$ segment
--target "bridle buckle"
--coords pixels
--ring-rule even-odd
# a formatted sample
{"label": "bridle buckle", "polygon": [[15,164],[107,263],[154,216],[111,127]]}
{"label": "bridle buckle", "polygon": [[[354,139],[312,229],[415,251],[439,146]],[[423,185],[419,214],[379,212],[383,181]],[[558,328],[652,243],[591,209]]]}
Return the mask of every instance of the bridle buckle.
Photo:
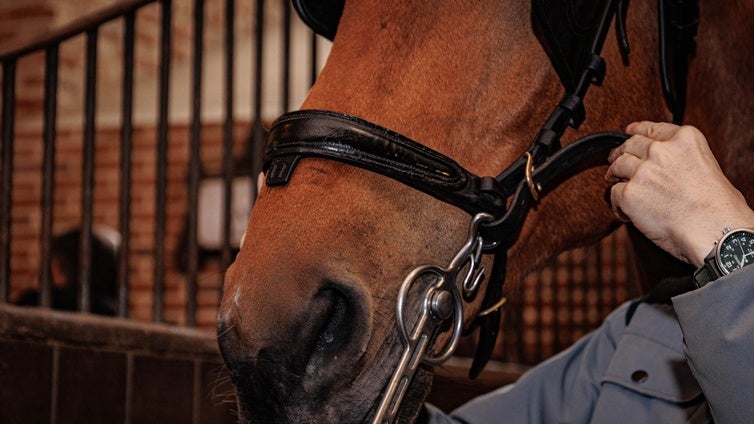
{"label": "bridle buckle", "polygon": [[526,157],[525,174],[525,179],[526,183],[534,201],[537,202],[539,201],[539,194],[542,189],[541,185],[533,181],[534,165],[533,155],[528,151],[524,153]]}

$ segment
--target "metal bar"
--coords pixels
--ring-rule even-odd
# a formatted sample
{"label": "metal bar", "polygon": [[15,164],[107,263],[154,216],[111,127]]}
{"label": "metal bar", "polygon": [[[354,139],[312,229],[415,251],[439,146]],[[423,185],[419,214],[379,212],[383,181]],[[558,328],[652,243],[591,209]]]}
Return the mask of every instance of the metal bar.
{"label": "metal bar", "polygon": [[124,33],[122,91],[120,164],[119,213],[119,230],[121,234],[121,242],[118,253],[118,277],[117,316],[124,318],[128,316],[129,294],[128,286],[129,278],[129,266],[131,205],[133,121],[134,68],[135,34],[135,11],[124,14]]}
{"label": "metal bar", "polygon": [[580,286],[581,294],[580,310],[582,319],[578,326],[578,336],[585,334],[588,330],[589,324],[589,296],[592,286],[590,278],[589,268],[594,269],[594,265],[592,262],[594,255],[594,248],[592,246],[582,248],[583,256],[580,266],[581,274],[582,277]]}
{"label": "metal bar", "polygon": [[8,300],[10,272],[10,245],[13,159],[15,108],[16,59],[12,59],[3,63],[2,98],[2,121],[1,125],[2,141],[2,156],[0,166],[0,303]]}
{"label": "metal bar", "polygon": [[604,304],[603,295],[603,289],[604,285],[609,284],[609,281],[603,277],[603,249],[604,241],[600,240],[595,246],[595,271],[596,281],[594,287],[596,294],[596,308],[599,318],[601,319],[605,316],[603,313]]}
{"label": "metal bar", "polygon": [[515,304],[515,299],[510,299],[512,300],[503,307],[503,338],[502,343],[505,360],[511,362],[515,362],[515,355],[514,334],[515,330],[514,326]]}
{"label": "metal bar", "polygon": [[560,279],[558,273],[559,260],[556,259],[553,263],[552,288],[552,306],[551,304],[552,312],[552,341],[551,354],[558,351],[560,347],[558,342],[560,331]]}
{"label": "metal bar", "polygon": [[[504,362],[510,361],[510,350],[508,340],[509,342],[510,329],[509,325],[510,305],[507,301],[503,308],[501,308],[501,320],[499,332],[499,340],[496,340],[496,344],[498,343],[502,347],[500,360]],[[478,340],[479,336],[478,334],[474,336]]]}
{"label": "metal bar", "polygon": [[615,299],[617,275],[616,267],[618,256],[615,250],[616,246],[615,242],[615,238],[612,237],[602,242],[606,245],[605,255],[606,254],[605,260],[608,265],[607,274],[605,277],[605,283],[602,296],[604,305],[602,312],[603,316],[606,316],[612,305],[615,305]]}
{"label": "metal bar", "polygon": [[201,100],[202,78],[203,41],[204,19],[204,0],[194,0],[194,27],[192,73],[192,112],[190,138],[188,209],[188,237],[187,280],[186,325],[195,327],[196,321],[196,301],[198,262],[197,230],[198,220],[198,193],[200,162],[201,130]]}
{"label": "metal bar", "polygon": [[59,46],[55,45],[47,48],[46,52],[43,139],[42,190],[41,208],[40,261],[39,271],[40,305],[44,307],[50,307],[52,286],[51,275],[51,252],[54,199],[55,151],[58,83],[59,55]]}
{"label": "metal bar", "polygon": [[535,318],[535,321],[533,326],[536,337],[534,344],[533,360],[539,362],[542,356],[542,333],[543,335],[542,315],[544,304],[543,295],[544,297],[544,287],[543,274],[547,268],[545,268],[539,272],[536,279],[534,279],[534,298],[533,302],[536,313],[534,314]]}
{"label": "metal bar", "polygon": [[614,279],[611,272],[611,263],[610,258],[613,256],[609,246],[610,240],[609,236],[600,241],[600,253],[598,259],[600,263],[598,267],[598,280],[603,282],[599,289],[600,315],[604,318],[610,309],[609,298],[609,292],[615,283]]}
{"label": "metal bar", "polygon": [[[610,295],[610,308],[612,308],[618,304],[618,258],[617,249],[618,247],[617,238],[613,237],[610,240],[611,264],[611,275],[613,283],[611,286]],[[629,262],[625,261],[624,264]]]}
{"label": "metal bar", "polygon": [[232,260],[231,241],[231,230],[232,184],[233,172],[233,158],[232,154],[234,130],[233,126],[234,114],[233,106],[234,100],[234,54],[235,50],[234,33],[235,0],[226,0],[225,17],[225,102],[225,115],[223,127],[223,149],[222,164],[224,200],[223,211],[223,242],[221,254],[221,267],[223,271],[229,266]]}
{"label": "metal bar", "polygon": [[155,234],[154,238],[155,246],[153,293],[153,320],[158,323],[163,321],[163,309],[165,274],[166,193],[168,136],[168,126],[169,86],[171,51],[171,20],[172,0],[161,0],[161,34],[159,80],[159,111],[157,137],[156,181],[155,206]]}
{"label": "metal bar", "polygon": [[[262,101],[263,79],[263,63],[264,29],[264,0],[258,0],[257,4],[255,25],[256,33],[254,68],[254,88],[253,111],[253,123],[251,143],[251,175],[253,180],[261,172],[262,168],[263,142],[264,132],[262,124]],[[256,185],[252,184],[254,194],[253,199],[257,197]]]}
{"label": "metal bar", "polygon": [[149,3],[153,3],[156,0],[120,0],[102,8],[96,12],[75,20],[68,24],[58,28],[40,32],[39,36],[29,39],[20,40],[16,43],[10,43],[4,48],[0,49],[0,62],[5,62],[11,59],[14,60],[20,57],[61,43],[71,38],[99,27],[109,21],[120,17],[129,11],[134,11]]}
{"label": "metal bar", "polygon": [[[622,284],[628,293],[629,286],[628,281],[640,281],[636,278],[631,278],[632,274],[628,274],[628,280],[622,280],[619,275],[625,275],[619,273],[618,264],[623,263],[627,268],[627,270],[631,270],[635,269],[634,267],[625,265],[631,263],[631,256],[630,249],[623,248],[623,258],[618,259],[618,239],[614,237],[610,241],[610,250],[612,251],[613,263],[613,281],[610,286],[611,290],[610,302],[613,308],[617,306],[622,301],[618,297],[618,287]],[[627,232],[625,237],[628,237]],[[635,286],[639,286],[634,283]]]}
{"label": "metal bar", "polygon": [[78,309],[83,312],[88,312],[91,308],[91,272],[92,266],[91,255],[93,212],[94,173],[94,158],[96,111],[97,59],[97,51],[98,29],[95,28],[86,33],[85,95],[84,102],[84,136],[82,172],[81,225],[79,252],[79,274]]}
{"label": "metal bar", "polygon": [[583,318],[579,327],[579,333],[583,334],[592,329],[594,324],[592,324],[590,317],[594,316],[589,312],[597,309],[597,303],[591,304],[592,294],[597,287],[597,285],[591,277],[595,274],[591,271],[597,271],[597,265],[596,261],[597,255],[597,245],[592,245],[584,249],[584,261],[581,268],[583,277],[583,294],[581,303]]}
{"label": "metal bar", "polygon": [[566,287],[565,302],[567,318],[566,324],[567,334],[561,334],[561,345],[566,346],[570,344],[575,331],[574,312],[576,308],[576,305],[574,296],[576,288],[576,283],[574,277],[574,270],[576,266],[576,258],[572,249],[561,254],[565,260],[564,262],[566,278],[565,283]]}
{"label": "metal bar", "polygon": [[310,74],[310,78],[312,87],[316,82],[318,71],[317,61],[318,57],[318,37],[316,33],[312,32],[311,37],[311,55]]}
{"label": "metal bar", "polygon": [[517,296],[514,303],[515,320],[514,318],[516,342],[515,341],[516,348],[517,362],[522,362],[526,356],[526,349],[524,337],[525,330],[524,325],[524,315],[525,301],[523,296]]}
{"label": "metal bar", "polygon": [[292,42],[291,31],[291,4],[287,1],[283,1],[283,63],[282,86],[282,104],[283,112],[289,111],[290,107],[291,59],[292,54],[291,51]]}

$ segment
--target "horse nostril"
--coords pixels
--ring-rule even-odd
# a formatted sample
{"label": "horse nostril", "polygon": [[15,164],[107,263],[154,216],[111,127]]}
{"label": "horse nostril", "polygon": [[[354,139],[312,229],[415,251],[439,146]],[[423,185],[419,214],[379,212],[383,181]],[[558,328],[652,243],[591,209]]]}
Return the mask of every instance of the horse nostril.
{"label": "horse nostril", "polygon": [[338,362],[338,355],[343,355],[345,349],[351,341],[353,333],[354,312],[345,295],[334,288],[325,288],[315,295],[315,304],[317,308],[322,308],[320,313],[316,314],[320,317],[315,324],[311,350],[306,368],[306,374],[312,376],[316,375],[326,367]]}

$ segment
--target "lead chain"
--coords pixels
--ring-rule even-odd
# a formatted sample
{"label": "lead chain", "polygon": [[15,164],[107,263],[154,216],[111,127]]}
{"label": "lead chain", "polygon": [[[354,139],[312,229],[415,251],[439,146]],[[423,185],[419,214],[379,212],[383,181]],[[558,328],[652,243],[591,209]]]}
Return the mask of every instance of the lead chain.
{"label": "lead chain", "polygon": [[[446,269],[431,265],[419,266],[409,273],[401,286],[397,301],[397,321],[404,347],[400,360],[388,384],[373,421],[374,424],[393,423],[410,384],[420,364],[440,365],[452,356],[461,337],[463,321],[463,304],[461,290],[465,296],[471,296],[477,291],[484,277],[484,270],[481,266],[481,257],[486,246],[478,230],[480,222],[492,221],[492,215],[485,213],[479,213],[472,218],[466,243],[458,252]],[[411,288],[419,281],[424,281],[428,277],[434,280],[425,290],[421,302],[417,322],[410,332],[405,317],[407,297]],[[452,332],[442,351],[435,353],[432,344],[446,320],[453,318]],[[459,272],[468,267],[459,286]]]}

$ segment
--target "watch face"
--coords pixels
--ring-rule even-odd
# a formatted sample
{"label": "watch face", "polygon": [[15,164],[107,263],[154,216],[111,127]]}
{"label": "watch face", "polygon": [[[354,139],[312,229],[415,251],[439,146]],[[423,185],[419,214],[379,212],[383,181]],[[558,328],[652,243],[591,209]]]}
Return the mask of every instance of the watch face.
{"label": "watch face", "polygon": [[720,243],[717,258],[720,269],[726,274],[743,267],[754,262],[754,233],[742,230],[737,230],[728,234]]}

